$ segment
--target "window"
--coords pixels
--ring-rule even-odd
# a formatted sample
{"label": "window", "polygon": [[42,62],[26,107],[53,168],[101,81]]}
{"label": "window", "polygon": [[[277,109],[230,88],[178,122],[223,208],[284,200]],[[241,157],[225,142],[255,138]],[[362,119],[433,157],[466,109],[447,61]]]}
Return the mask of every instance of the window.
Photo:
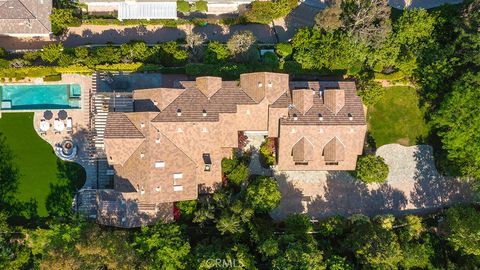
{"label": "window", "polygon": [[340,163],[336,162],[326,162],[325,165],[337,165]]}
{"label": "window", "polygon": [[164,168],[165,166],[165,161],[156,161],[155,164],[155,168]]}
{"label": "window", "polygon": [[173,176],[174,179],[182,179],[183,178],[183,174],[181,173],[174,173]]}
{"label": "window", "polygon": [[304,161],[306,162],[295,162],[295,165],[308,165],[308,161]]}

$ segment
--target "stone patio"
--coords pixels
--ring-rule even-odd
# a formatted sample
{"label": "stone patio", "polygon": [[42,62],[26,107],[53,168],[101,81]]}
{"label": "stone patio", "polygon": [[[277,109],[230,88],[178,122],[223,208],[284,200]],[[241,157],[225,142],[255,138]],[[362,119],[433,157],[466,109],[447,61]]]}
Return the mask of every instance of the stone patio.
{"label": "stone patio", "polygon": [[458,178],[445,177],[438,174],[434,164],[432,147],[425,145],[406,147],[396,144],[391,144],[380,147],[377,151],[377,155],[383,156],[390,170],[386,184],[366,184],[353,178],[347,171],[313,171],[309,172],[299,171],[282,172],[274,170],[275,177],[278,181],[282,197],[279,207],[270,213],[273,218],[279,220],[292,213],[306,213],[313,218],[323,218],[335,215],[365,214],[370,216],[380,214],[399,214],[411,212],[426,212],[457,202],[471,201],[473,197],[470,184]]}

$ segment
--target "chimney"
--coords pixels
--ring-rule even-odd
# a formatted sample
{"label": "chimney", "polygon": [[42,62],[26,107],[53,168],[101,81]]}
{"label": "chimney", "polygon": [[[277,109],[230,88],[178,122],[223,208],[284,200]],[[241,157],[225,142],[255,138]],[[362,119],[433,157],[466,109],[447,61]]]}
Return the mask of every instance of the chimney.
{"label": "chimney", "polygon": [[177,111],[177,116],[181,116],[182,114],[182,112],[180,108],[178,108]]}

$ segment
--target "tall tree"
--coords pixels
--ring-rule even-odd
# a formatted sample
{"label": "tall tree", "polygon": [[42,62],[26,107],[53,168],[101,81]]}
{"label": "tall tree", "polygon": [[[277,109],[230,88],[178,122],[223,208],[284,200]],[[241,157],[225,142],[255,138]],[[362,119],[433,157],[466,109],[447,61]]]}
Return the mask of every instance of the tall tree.
{"label": "tall tree", "polygon": [[474,208],[470,206],[464,206],[458,205],[447,210],[445,218],[445,229],[448,235],[447,239],[454,249],[468,255],[480,256],[480,213]]}
{"label": "tall tree", "polygon": [[341,19],[345,30],[349,32],[361,42],[375,47],[385,39],[391,30],[390,15],[390,7],[387,0],[344,0],[341,6],[342,10]]}
{"label": "tall tree", "polygon": [[174,223],[166,224],[160,222],[150,228],[143,227],[140,233],[135,237],[133,245],[136,251],[146,259],[146,263],[153,269],[186,269],[190,251],[190,245],[184,235],[180,226]]}
{"label": "tall tree", "polygon": [[460,170],[463,175],[480,179],[480,134],[473,131],[480,130],[480,109],[477,103],[480,98],[480,73],[473,73],[469,72],[462,76],[454,85],[452,91],[441,104],[438,114],[434,116],[434,124],[439,129],[438,133],[443,143],[443,148],[447,151],[448,157]]}

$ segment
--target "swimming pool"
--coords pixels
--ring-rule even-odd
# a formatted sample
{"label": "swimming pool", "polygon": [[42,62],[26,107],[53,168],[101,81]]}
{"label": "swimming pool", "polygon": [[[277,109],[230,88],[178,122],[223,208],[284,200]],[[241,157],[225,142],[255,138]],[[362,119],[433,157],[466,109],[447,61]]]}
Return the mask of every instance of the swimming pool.
{"label": "swimming pool", "polygon": [[0,85],[1,110],[26,110],[59,109],[65,109],[80,108],[80,100],[81,92],[80,85],[76,84],[47,84],[43,85]]}

